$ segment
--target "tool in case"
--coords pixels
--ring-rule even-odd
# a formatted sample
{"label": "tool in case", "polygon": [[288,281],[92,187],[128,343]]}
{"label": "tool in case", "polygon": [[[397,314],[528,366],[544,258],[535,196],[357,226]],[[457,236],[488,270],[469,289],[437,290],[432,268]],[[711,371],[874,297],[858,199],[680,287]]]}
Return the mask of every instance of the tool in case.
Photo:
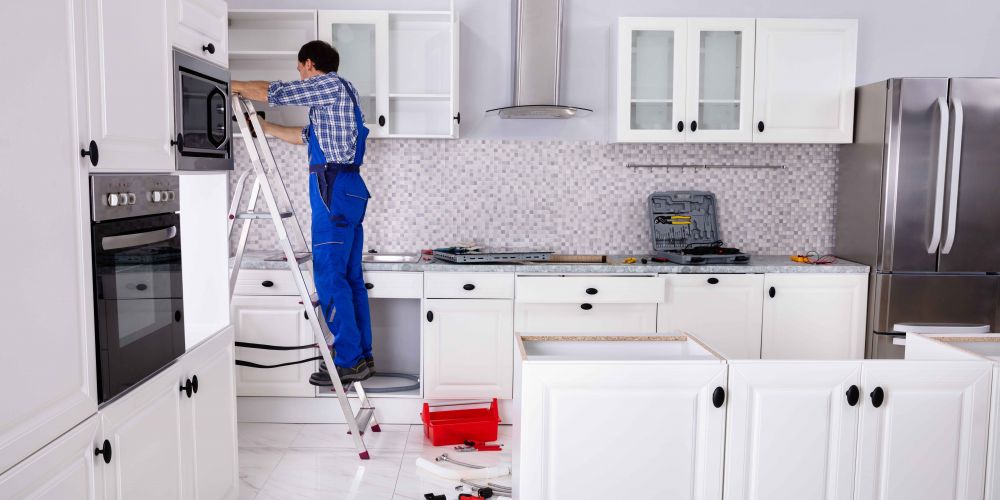
{"label": "tool in case", "polygon": [[680,264],[745,264],[749,262],[749,256],[734,248],[724,248],[719,237],[715,195],[709,192],[701,191],[667,191],[651,193],[648,200],[651,236],[654,256]]}
{"label": "tool in case", "polygon": [[526,261],[547,261],[553,252],[547,251],[535,251],[523,249],[481,247],[447,247],[433,250],[433,256],[438,259],[457,264],[490,263],[496,263]]}

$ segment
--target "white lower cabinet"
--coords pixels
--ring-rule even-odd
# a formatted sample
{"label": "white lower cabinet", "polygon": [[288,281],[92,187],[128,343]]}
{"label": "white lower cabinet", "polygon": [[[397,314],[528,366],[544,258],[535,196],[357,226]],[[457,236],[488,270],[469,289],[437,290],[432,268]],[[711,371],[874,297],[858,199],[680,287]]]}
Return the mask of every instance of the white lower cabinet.
{"label": "white lower cabinet", "polygon": [[100,427],[100,416],[94,415],[59,438],[0,476],[0,498],[7,499],[62,500],[95,500],[103,498],[103,492],[99,489],[101,469],[95,470],[96,463],[94,449],[99,446],[96,441]]}
{"label": "white lower cabinet", "polygon": [[765,359],[860,359],[864,357],[865,326],[867,305],[867,274],[849,274],[790,273],[786,274],[765,274],[764,281],[761,350],[761,357]]}
{"label": "white lower cabinet", "polygon": [[[233,324],[236,331],[236,340],[243,342],[284,346],[314,344],[312,329],[304,315],[305,310],[298,296],[234,296],[231,303]],[[297,396],[310,397],[315,395],[315,388],[309,384],[309,377],[316,369],[316,362],[266,369],[240,366],[236,368],[236,393],[241,396]],[[264,365],[271,365],[311,358],[318,355],[318,349],[279,351],[243,348],[237,348],[238,359]]]}
{"label": "white lower cabinet", "polygon": [[512,395],[513,359],[513,304],[511,300],[495,299],[425,299],[425,320],[423,346],[423,373],[424,397],[428,399],[441,398],[497,398],[510,399]]}
{"label": "white lower cabinet", "polygon": [[679,274],[664,276],[666,284],[666,299],[658,305],[657,318],[657,332],[681,331],[691,334],[704,342],[727,359],[758,359],[761,355],[761,326],[764,274]]}

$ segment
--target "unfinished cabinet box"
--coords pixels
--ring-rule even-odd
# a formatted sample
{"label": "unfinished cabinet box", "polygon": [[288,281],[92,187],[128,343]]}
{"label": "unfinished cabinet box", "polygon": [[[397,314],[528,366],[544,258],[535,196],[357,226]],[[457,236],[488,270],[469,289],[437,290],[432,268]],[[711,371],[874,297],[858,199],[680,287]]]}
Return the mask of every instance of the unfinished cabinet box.
{"label": "unfinished cabinet box", "polygon": [[658,305],[657,318],[657,332],[679,331],[691,334],[728,359],[759,359],[761,355],[761,323],[763,300],[764,274],[677,274],[664,276],[666,287],[666,295],[663,302]]}

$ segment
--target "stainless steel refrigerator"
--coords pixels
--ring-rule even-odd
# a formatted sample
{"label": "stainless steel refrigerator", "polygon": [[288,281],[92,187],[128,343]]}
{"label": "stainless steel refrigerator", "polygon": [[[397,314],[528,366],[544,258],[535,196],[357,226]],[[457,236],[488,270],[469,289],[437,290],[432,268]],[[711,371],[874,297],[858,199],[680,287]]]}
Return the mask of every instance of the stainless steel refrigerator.
{"label": "stainless steel refrigerator", "polygon": [[835,253],[840,257],[870,265],[867,353],[869,358],[900,358],[904,349],[892,340],[901,336],[892,326],[898,323],[986,325],[997,332],[1000,291],[1000,78],[903,78],[869,84],[856,89],[855,143],[840,148]]}

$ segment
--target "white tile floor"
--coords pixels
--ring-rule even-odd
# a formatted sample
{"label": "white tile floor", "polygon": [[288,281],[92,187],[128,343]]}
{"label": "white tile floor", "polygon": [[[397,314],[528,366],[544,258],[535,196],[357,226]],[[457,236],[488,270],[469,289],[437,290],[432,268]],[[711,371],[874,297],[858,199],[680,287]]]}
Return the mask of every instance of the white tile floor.
{"label": "white tile floor", "polygon": [[[381,425],[381,433],[366,433],[365,437],[372,459],[364,461],[359,459],[345,424],[283,424],[239,423],[239,440],[240,499],[272,500],[287,499],[423,500],[426,493],[446,494],[449,500],[456,499],[459,493],[455,488],[459,483],[432,476],[416,467],[416,459],[421,456],[431,459],[446,451],[464,458],[474,453],[459,454],[453,451],[452,446],[434,448],[424,440],[422,425]],[[470,461],[492,465],[498,462],[510,462],[510,426],[500,426],[499,441],[506,445],[503,452],[475,452]],[[510,476],[493,481],[502,484],[510,484]]]}

